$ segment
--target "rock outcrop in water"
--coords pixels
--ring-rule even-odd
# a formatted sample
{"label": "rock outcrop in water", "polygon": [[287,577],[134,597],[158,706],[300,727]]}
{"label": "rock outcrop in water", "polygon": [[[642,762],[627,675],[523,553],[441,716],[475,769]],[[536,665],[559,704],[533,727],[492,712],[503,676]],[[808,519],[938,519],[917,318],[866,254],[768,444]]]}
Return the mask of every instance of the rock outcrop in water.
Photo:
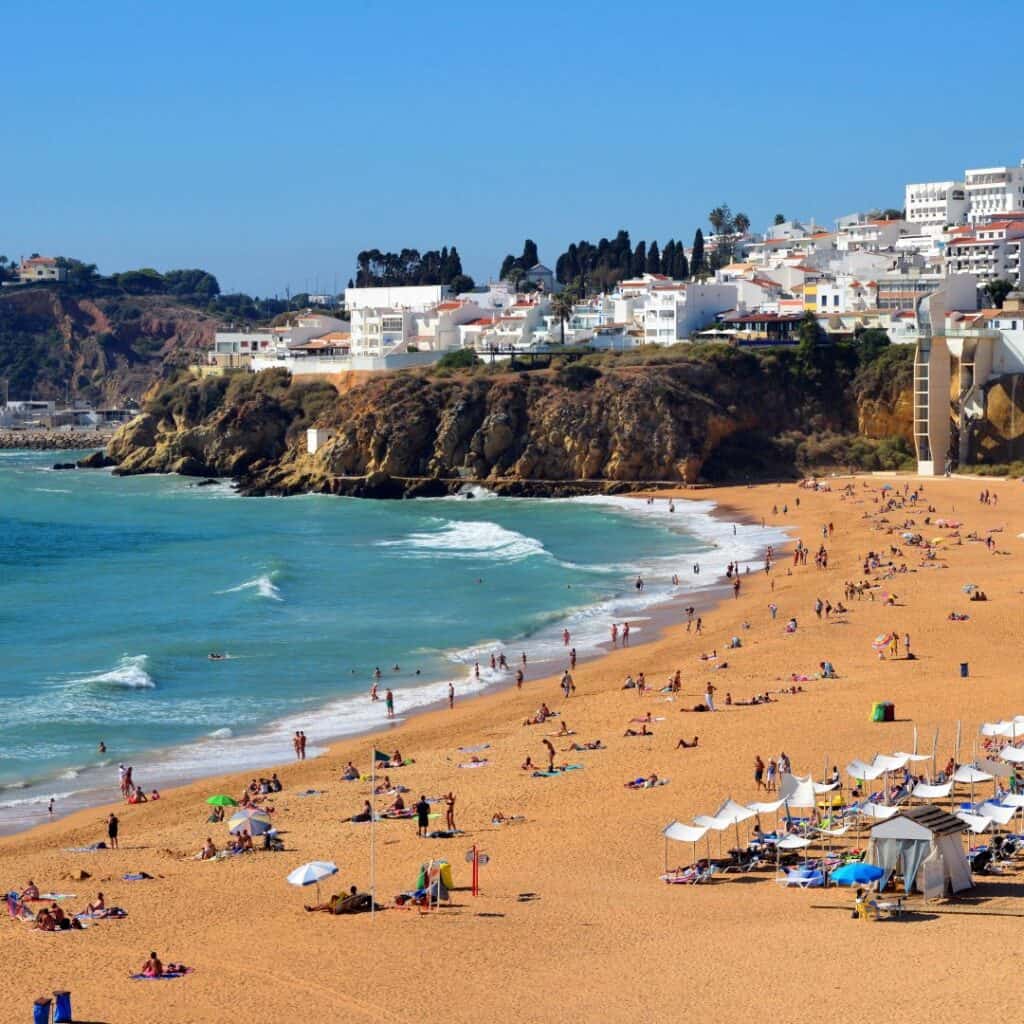
{"label": "rock outcrop in water", "polygon": [[[596,368],[522,373],[489,371],[446,376],[412,372],[383,376],[339,395],[326,383],[291,382],[283,370],[224,379],[188,380],[157,387],[145,402],[145,411],[115,435],[106,452],[121,474],[164,472],[236,478],[248,494],[332,493],[387,497],[448,493],[472,479],[507,494],[554,494],[623,489],[653,481],[696,482],[705,471],[717,478],[794,474],[801,467],[801,448],[817,451],[826,437],[825,453],[834,466],[856,441],[868,454],[884,451],[906,458],[905,441],[879,446],[856,434],[861,404],[887,405],[886,430],[909,435],[909,411],[900,390],[888,404],[881,395],[855,395],[853,370],[841,367],[808,379],[792,352],[750,353],[716,346],[647,362],[605,361]],[[330,438],[314,454],[307,452],[305,430],[312,424],[332,432]]]}

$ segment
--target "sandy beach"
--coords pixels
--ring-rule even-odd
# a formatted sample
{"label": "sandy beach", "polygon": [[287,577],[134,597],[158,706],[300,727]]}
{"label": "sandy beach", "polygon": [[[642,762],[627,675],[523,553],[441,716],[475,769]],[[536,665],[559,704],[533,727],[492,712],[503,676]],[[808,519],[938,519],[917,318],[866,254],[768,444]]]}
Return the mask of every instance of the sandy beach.
{"label": "sandy beach", "polygon": [[[784,527],[812,550],[804,567],[782,552],[773,572],[744,575],[738,598],[694,598],[704,635],[677,623],[658,638],[577,666],[575,695],[564,701],[555,676],[414,717],[374,736],[339,742],[313,761],[273,766],[285,785],[272,804],[287,850],[203,863],[192,858],[209,834],[222,847],[227,829],[206,822],[210,793],[239,795],[253,773],[234,773],[165,792],[158,803],[115,807],[121,821],[120,850],[68,853],[104,838],[107,808],[94,808],[0,841],[0,876],[9,890],[33,880],[44,890],[76,893],[63,907],[79,911],[100,889],[129,915],[73,932],[45,933],[5,917],[2,1021],[27,1020],[36,995],[70,988],[78,1021],[206,1022],[262,1017],[385,1022],[596,1019],[658,1021],[680,1016],[747,1019],[766,1013],[788,1021],[861,1020],[868,1011],[901,1021],[933,1020],[936,1002],[921,997],[929,985],[954,986],[943,1014],[952,1021],[1008,1012],[1017,1003],[1016,966],[1006,954],[1019,935],[1024,875],[982,878],[966,898],[939,901],[898,922],[851,921],[849,889],[795,891],[775,885],[773,869],[726,876],[697,887],[664,885],[664,825],[713,812],[725,798],[754,801],[753,759],[789,754],[796,773],[821,777],[824,766],[911,748],[915,724],[925,753],[937,728],[939,767],[952,755],[957,720],[964,726],[960,761],[970,761],[979,723],[1024,713],[1014,658],[1024,583],[1024,491],[1018,481],[860,477],[832,481],[829,493],[782,485],[680,492],[675,500],[710,499],[746,519]],[[359,812],[372,787],[339,779],[347,760],[369,773],[373,746],[416,760],[387,774],[409,789],[405,800],[454,791],[460,837],[420,840],[413,820],[376,824],[376,892],[387,909],[371,917],[305,913],[314,891],[286,885],[287,872],[309,860],[334,860],[341,872],[320,887],[324,895],[370,884],[370,827],[341,820]],[[920,547],[902,548],[908,571],[882,583],[896,603],[844,598],[844,582],[864,579],[863,556],[902,543],[889,529],[909,519],[926,538],[945,536],[933,567],[924,567]],[[394,895],[413,887],[420,863],[436,856],[452,861],[452,905],[428,914],[392,907]],[[813,676],[824,659],[833,662],[840,678],[800,681],[804,692],[758,706],[723,706],[726,691],[738,700],[791,686],[792,673]],[[195,967],[194,973],[174,981],[130,981],[150,951]],[[578,770],[540,779],[519,768],[526,756],[543,765],[546,736]],[[886,630],[910,635],[916,660],[879,660],[869,643]],[[880,514],[881,487],[923,486],[919,505]],[[474,843],[489,854],[479,897],[471,896],[465,853]],[[702,701],[708,679],[718,688],[716,714],[680,713]],[[656,690],[645,698],[621,687],[625,677],[642,671]],[[671,781],[651,790],[628,790],[625,781],[654,772]],[[651,712],[653,736],[624,737],[631,720]],[[818,619],[813,606],[817,598],[847,605],[849,613]],[[894,701],[896,722],[871,723],[871,704]],[[522,725],[543,700],[560,715],[544,725]],[[488,765],[468,770],[462,747],[483,745]],[[923,521],[943,516],[960,519],[959,538]],[[672,699],[657,690],[678,669],[683,690]],[[601,738],[607,749],[563,752],[568,743]],[[692,860],[690,844],[674,843],[672,866]],[[980,585],[990,600],[970,603],[962,587]],[[966,536],[994,530],[995,552]],[[824,542],[829,568],[816,569],[813,554]],[[985,487],[999,496],[997,505],[978,502]],[[494,826],[495,812],[524,820]],[[154,878],[130,883],[122,876],[138,871]],[[791,615],[800,621],[796,634],[783,631]],[[576,735],[553,738],[563,721]],[[697,735],[697,749],[676,749]],[[716,648],[718,663],[699,659]],[[315,716],[305,730],[316,741]]]}

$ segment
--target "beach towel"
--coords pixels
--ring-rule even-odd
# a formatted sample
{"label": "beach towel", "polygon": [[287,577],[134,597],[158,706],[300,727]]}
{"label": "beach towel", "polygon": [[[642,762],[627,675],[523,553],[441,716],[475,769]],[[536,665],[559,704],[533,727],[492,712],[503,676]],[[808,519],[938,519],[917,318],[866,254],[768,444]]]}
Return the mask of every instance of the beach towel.
{"label": "beach towel", "polygon": [[324,795],[325,791],[318,790],[314,789],[309,789],[305,791],[297,792],[295,795],[299,797],[307,797],[311,796]]}
{"label": "beach towel", "polygon": [[477,745],[459,747],[458,750],[464,753],[474,753],[489,749],[491,745],[488,743],[475,744]]}
{"label": "beach towel", "polygon": [[68,899],[76,898],[78,894],[68,893],[61,893],[45,892],[40,894],[39,900],[58,901]]}
{"label": "beach towel", "polygon": [[128,873],[123,876],[123,880],[127,881],[146,880],[152,880],[153,876],[145,872],[139,872],[137,873]]}
{"label": "beach towel", "polygon": [[64,852],[85,853],[104,851],[108,849],[108,848],[105,842],[101,841],[90,845],[81,847],[65,848]]}
{"label": "beach towel", "polygon": [[458,766],[459,768],[468,769],[483,767],[489,765],[489,761],[485,759],[480,761],[460,763]]}
{"label": "beach towel", "polygon": [[119,907],[111,907],[89,913],[83,912],[75,915],[76,918],[81,919],[103,920],[106,919],[122,919],[127,917],[127,912]]}
{"label": "beach towel", "polygon": [[188,968],[183,972],[166,972],[159,976],[153,976],[139,973],[130,975],[132,980],[172,980],[177,979],[194,972],[194,968]]}

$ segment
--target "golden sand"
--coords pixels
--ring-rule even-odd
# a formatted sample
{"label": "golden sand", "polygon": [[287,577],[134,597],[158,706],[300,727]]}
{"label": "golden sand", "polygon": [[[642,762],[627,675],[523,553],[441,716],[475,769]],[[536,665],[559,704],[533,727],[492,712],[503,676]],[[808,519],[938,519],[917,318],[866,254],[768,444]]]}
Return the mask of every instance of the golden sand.
{"label": "golden sand", "polygon": [[[851,920],[849,890],[784,890],[770,870],[720,878],[699,888],[662,884],[664,824],[714,811],[724,797],[755,801],[752,759],[788,753],[798,774],[910,747],[915,722],[925,750],[938,727],[940,763],[950,756],[957,719],[965,724],[961,760],[969,760],[979,723],[1024,712],[1024,693],[1019,684],[1024,496],[1020,483],[997,483],[998,506],[979,504],[979,480],[926,480],[924,495],[943,514],[963,519],[962,535],[997,528],[998,555],[978,543],[944,544],[945,569],[921,569],[918,549],[905,549],[911,572],[886,583],[898,605],[849,600],[850,613],[825,623],[814,616],[814,598],[841,600],[844,580],[862,578],[861,556],[895,542],[877,523],[879,478],[855,480],[856,498],[803,490],[791,485],[700,492],[738,513],[787,526],[814,551],[829,520],[835,524],[826,571],[779,558],[773,594],[761,571],[744,577],[741,595],[713,607],[694,599],[706,627],[702,638],[677,625],[649,644],[634,629],[632,648],[577,667],[577,695],[563,702],[556,678],[532,683],[408,720],[382,736],[336,743],[325,757],[276,768],[286,785],[274,812],[289,849],[210,863],[190,859],[210,833],[221,846],[226,829],[206,823],[206,795],[240,792],[251,772],[168,790],[159,803],[120,808],[122,848],[90,855],[63,852],[104,838],[105,809],[93,809],[0,841],[0,875],[9,889],[33,878],[41,888],[79,893],[64,905],[77,910],[100,889],[130,916],[79,932],[46,934],[8,919],[2,927],[1,1021],[28,1021],[35,995],[70,988],[77,1020],[113,1022],[298,1021],[446,1022],[688,1019],[818,1021],[1000,1018],[1018,1005],[1016,946],[1024,905],[1019,876],[981,880],[968,899],[942,901],[903,921],[867,923]],[[366,772],[373,743],[416,759],[390,777],[410,787],[409,797],[455,791],[462,838],[419,840],[414,821],[381,822],[376,829],[377,893],[385,903],[411,886],[423,859],[450,858],[456,879],[451,908],[432,913],[390,909],[371,917],[304,913],[314,891],[285,884],[287,871],[312,859],[334,860],[342,869],[324,893],[369,885],[370,828],[340,821],[360,810],[370,785],[339,782],[340,767],[350,759]],[[522,727],[542,699],[584,740],[602,738],[609,749],[559,755],[586,768],[552,779],[534,779],[518,767],[526,755],[543,762],[542,738],[559,726]],[[765,706],[724,708],[717,714],[679,714],[702,699],[706,679],[738,698],[788,685],[790,672],[812,674],[824,658],[834,662],[841,679],[803,683],[806,692]],[[195,973],[176,981],[130,982],[150,950],[195,966]],[[659,687],[678,667],[684,689],[675,702],[620,689],[625,674],[641,671]],[[888,629],[911,634],[916,661],[877,659],[869,640]],[[465,853],[474,842],[489,854],[481,897],[471,897]],[[460,770],[459,746],[489,742],[487,768]],[[873,725],[868,716],[873,700],[894,700],[898,722]],[[629,792],[622,783],[653,771],[672,780],[662,788]],[[652,711],[653,737],[623,738],[629,719]],[[728,670],[708,674],[698,655],[716,647]],[[990,601],[968,604],[961,587],[979,583]],[[691,860],[691,846],[676,843],[670,853],[673,865]],[[523,823],[494,827],[496,812],[526,816]],[[129,871],[148,871],[153,881],[121,882]],[[700,748],[678,751],[676,741],[696,735]],[[797,635],[783,635],[790,614],[800,620]],[[743,636],[743,649],[724,652],[732,635]],[[950,610],[970,613],[968,622],[949,623]],[[93,875],[85,883],[67,880],[79,868]],[[891,512],[892,524],[924,513]],[[305,788],[323,789],[320,797],[297,798]],[[970,662],[970,678],[959,678],[959,662]]]}

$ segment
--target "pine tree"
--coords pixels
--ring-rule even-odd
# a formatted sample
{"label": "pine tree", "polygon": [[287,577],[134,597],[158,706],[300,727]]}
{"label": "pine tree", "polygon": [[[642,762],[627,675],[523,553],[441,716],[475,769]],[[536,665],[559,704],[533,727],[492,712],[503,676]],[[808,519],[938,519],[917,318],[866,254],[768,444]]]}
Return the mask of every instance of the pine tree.
{"label": "pine tree", "polygon": [[700,276],[705,267],[704,256],[704,237],[701,229],[697,228],[693,243],[689,269],[691,276],[696,277]]}
{"label": "pine tree", "polygon": [[642,240],[637,244],[629,270],[630,275],[634,277],[639,277],[644,273],[646,265],[646,242]]}
{"label": "pine tree", "polygon": [[681,243],[677,243],[675,267],[672,275],[675,279],[683,281],[687,280],[690,276],[690,270],[684,247]]}
{"label": "pine tree", "polygon": [[522,268],[528,271],[539,262],[538,251],[536,243],[530,239],[526,239],[524,243],[523,252],[520,260]]}
{"label": "pine tree", "polygon": [[657,240],[651,242],[650,248],[648,249],[645,268],[647,273],[652,274],[660,274],[662,271],[662,260],[659,251]]}

